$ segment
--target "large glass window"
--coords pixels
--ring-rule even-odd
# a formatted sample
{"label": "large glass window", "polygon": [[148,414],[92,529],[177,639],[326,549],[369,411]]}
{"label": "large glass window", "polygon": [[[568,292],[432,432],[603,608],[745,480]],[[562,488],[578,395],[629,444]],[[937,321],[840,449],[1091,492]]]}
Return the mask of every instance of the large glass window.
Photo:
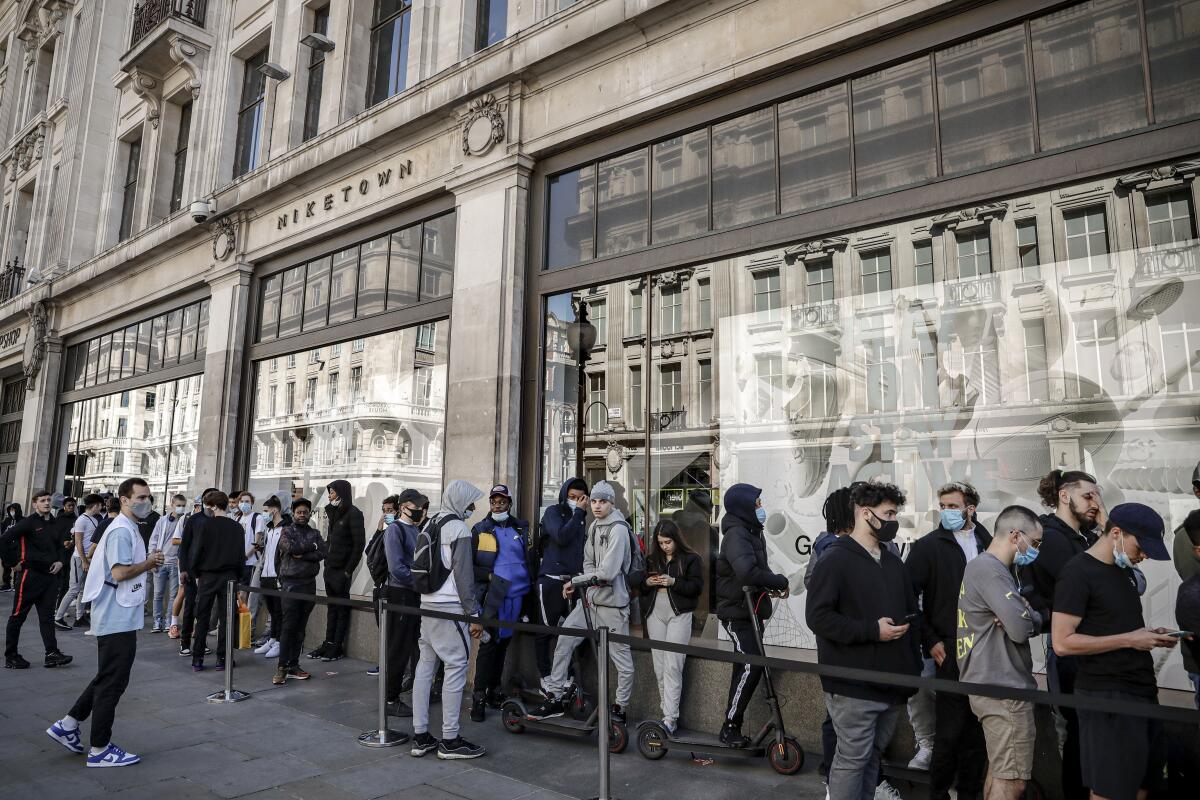
{"label": "large glass window", "polygon": [[244,61],[242,87],[238,109],[238,119],[235,148],[235,157],[233,177],[238,177],[256,168],[260,162],[264,129],[264,112],[266,77],[259,69],[267,62],[268,51],[265,48]]}
{"label": "large glass window", "polygon": [[[260,498],[273,494],[288,496],[297,489],[312,500],[320,498],[328,481],[338,478],[349,480],[356,493],[353,503],[362,509],[377,509],[385,496],[413,487],[428,495],[435,505],[440,497],[444,443],[447,349],[443,346],[428,350],[418,347],[418,326],[364,338],[360,361],[343,376],[329,360],[311,363],[306,351],[286,360],[281,381],[305,383],[304,406],[291,413],[286,407],[271,409],[268,395],[257,396],[250,445],[249,490]],[[446,322],[434,323],[435,337],[443,342],[449,331]],[[255,376],[268,374],[268,361],[255,361]]]}
{"label": "large glass window", "polygon": [[807,289],[806,301],[810,303],[822,303],[834,300],[834,283],[832,261],[822,260],[805,265]]}
{"label": "large glass window", "polygon": [[781,301],[780,276],[778,269],[772,269],[759,272],[754,275],[754,308],[761,321],[774,321],[780,318]]}
{"label": "large glass window", "polygon": [[768,218],[777,214],[775,117],[773,108],[767,108],[712,126],[713,167],[712,182],[713,226],[718,229]]}
{"label": "large glass window", "polygon": [[179,211],[182,206],[190,139],[192,112],[192,102],[188,101],[180,107],[180,113],[179,126],[173,160],[173,167],[172,184],[169,208],[170,214]]}
{"label": "large glass window", "polygon": [[1016,221],[1016,226],[1018,254],[1022,277],[1027,280],[1037,280],[1040,276],[1039,266],[1041,262],[1038,243],[1037,224],[1036,218],[1027,218]]}
{"label": "large glass window", "polygon": [[1107,255],[1109,251],[1106,222],[1106,215],[1103,207],[1093,207],[1064,213],[1065,238],[1067,247],[1067,256],[1070,261],[1070,273],[1079,274],[1104,271],[1110,267]]}
{"label": "large glass window", "polygon": [[600,163],[598,167],[597,256],[603,257],[646,246],[648,206],[647,201],[647,178],[646,151],[642,149]]}
{"label": "large glass window", "polygon": [[1147,219],[1151,245],[1168,245],[1195,239],[1195,232],[1190,193],[1188,188],[1166,192],[1160,192],[1146,196]]}
{"label": "large glass window", "polygon": [[476,0],[475,35],[474,45],[476,51],[484,49],[506,38],[508,5],[507,0]]}
{"label": "large glass window", "polygon": [[[326,51],[319,48],[312,48],[309,55],[302,136],[302,141],[306,141],[318,135]],[[329,17],[329,6],[327,5],[314,11],[312,32],[323,35],[327,33]]]}
{"label": "large glass window", "polygon": [[596,166],[585,167],[553,177],[548,180],[548,215],[546,265],[548,269],[555,269],[591,260],[594,256],[595,224],[595,186]]}
{"label": "large glass window", "polygon": [[1092,0],[1034,19],[1030,24],[1041,144],[1044,149],[1052,149],[1117,134],[1147,124],[1137,0]]}
{"label": "large glass window", "polygon": [[929,58],[920,58],[853,80],[854,107],[855,161],[858,194],[868,194],[924,181],[937,175],[931,72]]}
{"label": "large glass window", "polygon": [[1200,112],[1200,22],[1200,2],[1196,0],[1144,0],[1150,69],[1156,121],[1160,122],[1187,117]]}
{"label": "large glass window", "polygon": [[696,235],[707,230],[709,226],[709,179],[710,167],[708,130],[704,129],[662,141],[652,146],[652,239],[656,244]]}
{"label": "large glass window", "polygon": [[131,235],[136,214],[137,190],[140,169],[141,141],[140,137],[128,143],[126,150],[126,165],[125,176],[122,188],[122,202],[118,236],[118,240],[123,241]]}
{"label": "large glass window", "polygon": [[787,213],[848,198],[851,193],[849,110],[845,83],[778,105],[781,211]]}
{"label": "large glass window", "polygon": [[990,274],[992,270],[990,235],[987,228],[971,232],[959,232],[956,236],[957,259],[958,265],[958,277],[963,278],[978,277]]}
{"label": "large glass window", "polygon": [[371,67],[368,105],[373,105],[406,89],[411,4],[410,0],[375,0],[371,36]]}

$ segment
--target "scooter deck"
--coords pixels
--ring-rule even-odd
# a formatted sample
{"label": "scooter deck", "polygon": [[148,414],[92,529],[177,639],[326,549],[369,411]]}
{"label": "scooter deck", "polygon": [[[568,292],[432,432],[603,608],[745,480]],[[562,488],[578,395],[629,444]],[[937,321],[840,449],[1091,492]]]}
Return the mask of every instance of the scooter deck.
{"label": "scooter deck", "polygon": [[578,720],[565,715],[540,720],[524,719],[524,724],[537,728],[561,731],[564,735],[579,736],[586,736],[596,731],[596,727],[585,720]]}
{"label": "scooter deck", "polygon": [[710,733],[688,730],[679,728],[674,735],[668,736],[667,740],[668,746],[674,749],[687,749],[708,755],[730,756],[748,758],[762,758],[765,754],[765,749],[760,746],[752,746],[744,748],[732,748],[721,743],[718,736]]}

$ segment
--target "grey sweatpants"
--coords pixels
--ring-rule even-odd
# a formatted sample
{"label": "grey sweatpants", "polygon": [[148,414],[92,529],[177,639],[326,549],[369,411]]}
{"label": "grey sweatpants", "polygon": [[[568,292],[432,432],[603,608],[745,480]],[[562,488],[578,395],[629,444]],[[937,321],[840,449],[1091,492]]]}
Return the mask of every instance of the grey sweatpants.
{"label": "grey sweatpants", "polygon": [[[421,619],[419,646],[419,660],[414,678],[412,694],[413,730],[418,734],[427,732],[429,723],[429,695],[439,659],[445,666],[442,693],[442,739],[451,740],[459,735],[461,707],[470,654],[469,626],[463,622],[425,617]],[[465,613],[459,603],[422,603],[420,608],[455,614]]]}
{"label": "grey sweatpants", "polygon": [[81,597],[86,579],[87,572],[83,569],[81,558],[76,554],[71,557],[70,568],[70,579],[68,591],[64,595],[55,613],[56,619],[62,620],[72,606],[76,606],[75,619],[77,620],[82,614],[82,601]]}
{"label": "grey sweatpants", "polygon": [[875,797],[876,782],[882,752],[890,742],[899,718],[901,705],[825,693],[825,700],[837,737],[836,752],[828,777],[829,800],[871,800]]}
{"label": "grey sweatpants", "polygon": [[[545,681],[545,690],[559,697],[566,689],[569,683],[568,673],[573,652],[584,639],[580,637],[559,636],[556,644],[551,675]],[[617,671],[616,703],[624,709],[628,706],[633,691],[634,666],[629,646],[613,642],[609,644],[609,657]],[[592,623],[596,628],[607,627],[614,633],[628,636],[629,626],[629,609],[603,606],[591,606]],[[563,622],[562,627],[585,629],[586,623],[584,605],[580,601]]]}

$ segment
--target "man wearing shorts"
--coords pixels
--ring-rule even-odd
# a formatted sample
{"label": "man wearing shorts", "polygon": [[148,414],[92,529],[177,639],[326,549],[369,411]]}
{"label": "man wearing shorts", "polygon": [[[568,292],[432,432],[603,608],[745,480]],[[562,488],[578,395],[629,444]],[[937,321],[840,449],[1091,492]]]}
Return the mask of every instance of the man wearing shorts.
{"label": "man wearing shorts", "polygon": [[[1168,562],[1163,519],[1152,509],[1139,503],[1124,503],[1111,510],[1102,537],[1064,566],[1056,586],[1051,634],[1055,651],[1059,656],[1078,656],[1076,695],[1106,701],[1136,702],[1157,705],[1157,687],[1151,650],[1174,647],[1178,640],[1166,635],[1166,629],[1147,629],[1132,567],[1146,558]],[[1162,788],[1166,750],[1161,724],[1155,720],[1107,712],[1079,709],[1082,784],[1090,788],[1093,798],[1135,799],[1141,789],[1152,791]]]}
{"label": "man wearing shorts", "polygon": [[[967,564],[958,601],[956,653],[962,681],[1022,689],[1035,689],[1029,640],[1041,631],[1042,620],[1021,595],[1013,573],[1014,566],[1028,566],[1037,557],[1044,533],[1035,513],[1021,506],[1008,506],[995,520],[995,534],[986,550]],[[969,696],[970,707],[983,729],[989,765],[984,784],[984,800],[1018,800],[1032,774],[1035,737],[1034,703],[1027,701],[1010,700],[979,696]]]}

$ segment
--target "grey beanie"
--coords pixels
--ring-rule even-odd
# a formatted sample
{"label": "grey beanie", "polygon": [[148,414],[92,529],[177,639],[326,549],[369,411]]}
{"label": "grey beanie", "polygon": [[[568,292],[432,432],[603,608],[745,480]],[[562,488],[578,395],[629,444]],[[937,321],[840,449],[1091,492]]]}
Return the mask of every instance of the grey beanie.
{"label": "grey beanie", "polygon": [[593,486],[589,495],[590,499],[596,499],[605,500],[615,503],[616,498],[616,494],[612,486],[606,481],[599,481]]}

